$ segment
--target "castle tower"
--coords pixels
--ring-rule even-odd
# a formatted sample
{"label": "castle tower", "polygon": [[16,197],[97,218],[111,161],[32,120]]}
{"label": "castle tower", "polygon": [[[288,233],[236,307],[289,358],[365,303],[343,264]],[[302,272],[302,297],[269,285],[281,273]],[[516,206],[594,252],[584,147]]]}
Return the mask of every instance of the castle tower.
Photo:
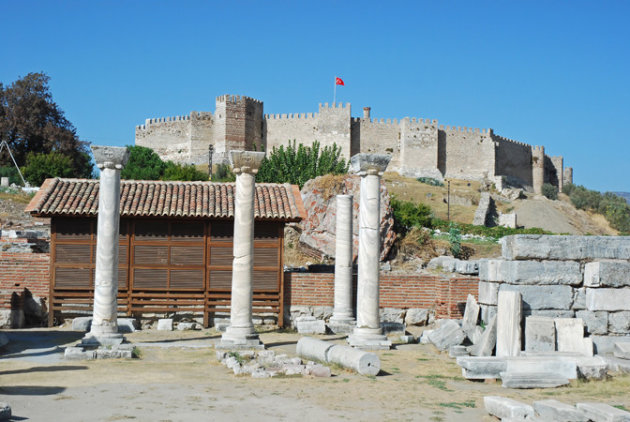
{"label": "castle tower", "polygon": [[371,107],[363,107],[363,118],[367,120],[371,119],[370,118]]}
{"label": "castle tower", "polygon": [[227,153],[231,150],[253,150],[255,145],[256,150],[260,151],[263,144],[263,101],[244,96],[223,95],[216,98],[214,139],[215,153],[215,162],[228,162]]}
{"label": "castle tower", "polygon": [[573,168],[571,167],[565,167],[563,173],[563,184],[565,185],[569,184],[573,184]]}
{"label": "castle tower", "polygon": [[536,194],[542,194],[542,186],[544,182],[544,160],[545,162],[544,146],[532,146],[532,185],[533,189]]}
{"label": "castle tower", "polygon": [[558,188],[558,192],[563,192],[564,183],[563,179],[564,175],[563,166],[563,156],[551,156],[551,162],[554,168],[556,176],[555,180],[551,181],[553,185],[554,183]]}

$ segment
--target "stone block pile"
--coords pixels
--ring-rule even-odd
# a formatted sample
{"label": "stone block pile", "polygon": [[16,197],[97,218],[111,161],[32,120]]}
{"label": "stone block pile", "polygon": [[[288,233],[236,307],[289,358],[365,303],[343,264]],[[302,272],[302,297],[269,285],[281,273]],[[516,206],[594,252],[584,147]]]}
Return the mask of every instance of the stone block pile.
{"label": "stone block pile", "polygon": [[284,354],[277,354],[273,351],[269,350],[244,350],[239,352],[217,351],[217,359],[228,368],[233,370],[235,375],[250,375],[254,378],[268,378],[280,376],[301,376],[330,377],[331,373],[330,368],[321,364],[311,361],[304,361],[298,357],[291,358]]}
{"label": "stone block pile", "polygon": [[[467,379],[502,378],[504,388],[538,388],[565,385],[577,377],[602,379],[609,370],[630,372],[630,300],[624,299],[630,292],[630,279],[627,275],[630,268],[630,237],[543,236],[533,235],[519,235],[502,238],[502,259],[480,260],[479,306],[469,302],[466,308],[481,309],[481,317],[486,329],[479,334],[467,336],[474,344],[466,350],[473,356],[458,356],[458,363]],[[468,333],[473,332],[468,321]],[[496,342],[496,354],[491,353]],[[482,337],[486,340],[482,350]]]}
{"label": "stone block pile", "polygon": [[585,402],[572,405],[555,400],[544,400],[536,401],[531,405],[505,397],[495,396],[485,396],[484,401],[485,409],[489,414],[498,418],[503,421],[519,422],[523,421],[534,422],[586,422],[590,421],[597,422],[630,422],[630,412],[602,403]]}
{"label": "stone block pile", "polygon": [[[480,271],[479,300],[481,307],[482,320],[487,323],[497,310],[498,292],[503,291],[515,291],[521,293],[523,302],[523,315],[559,318],[579,318],[584,322],[586,333],[590,339],[583,342],[586,348],[591,340],[597,353],[612,353],[615,342],[630,342],[630,279],[627,275],[630,268],[630,237],[573,236],[518,235],[502,238],[502,259],[481,260],[479,264]],[[562,332],[571,329],[563,326]]]}

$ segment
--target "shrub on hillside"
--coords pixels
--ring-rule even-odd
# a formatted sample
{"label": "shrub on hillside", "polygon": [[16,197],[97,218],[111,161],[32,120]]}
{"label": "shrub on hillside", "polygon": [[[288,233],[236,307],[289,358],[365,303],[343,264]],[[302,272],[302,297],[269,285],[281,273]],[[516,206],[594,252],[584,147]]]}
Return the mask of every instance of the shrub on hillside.
{"label": "shrub on hillside", "polygon": [[401,234],[405,234],[414,227],[420,228],[424,227],[428,228],[432,228],[433,217],[431,208],[427,205],[420,203],[417,205],[411,202],[405,201],[400,201],[394,198],[392,198],[390,203],[393,210],[394,222],[394,232]]}
{"label": "shrub on hillside", "polygon": [[166,166],[163,175],[161,176],[161,180],[178,181],[208,181],[208,176],[205,172],[200,171],[193,165],[183,165],[174,163],[170,161],[166,163]]}
{"label": "shrub on hillside", "polygon": [[452,222],[451,221],[449,229],[449,238],[450,250],[454,258],[459,258],[462,250],[461,241],[462,240],[461,231],[457,225]]}
{"label": "shrub on hillside", "polygon": [[569,184],[563,188],[564,192],[569,195],[571,201],[576,208],[601,213],[613,228],[623,233],[630,233],[630,206],[625,199],[613,193],[609,192],[602,194],[598,191],[590,190],[580,185],[575,185]]}
{"label": "shrub on hillside", "polygon": [[420,177],[416,179],[419,182],[433,186],[436,186],[441,187],[445,184],[436,179],[428,177]]}
{"label": "shrub on hillside", "polygon": [[299,144],[296,148],[296,142],[294,141],[287,146],[274,147],[270,153],[264,158],[256,177],[256,182],[283,183],[299,184],[300,190],[307,181],[316,177],[328,174],[345,174],[348,170],[348,165],[341,155],[341,149],[335,144],[320,149],[320,142],[316,141],[310,147]]}
{"label": "shrub on hillside", "polygon": [[542,194],[547,198],[553,200],[557,200],[558,196],[558,188],[548,183],[544,183],[542,186]]}
{"label": "shrub on hillside", "polygon": [[212,176],[212,181],[219,182],[235,182],[235,176],[231,169],[229,165],[223,164],[218,164]]}

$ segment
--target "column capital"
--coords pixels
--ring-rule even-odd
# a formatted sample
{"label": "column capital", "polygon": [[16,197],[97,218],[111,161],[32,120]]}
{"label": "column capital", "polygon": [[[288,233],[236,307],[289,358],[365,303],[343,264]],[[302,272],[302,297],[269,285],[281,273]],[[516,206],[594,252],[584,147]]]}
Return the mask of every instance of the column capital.
{"label": "column capital", "polygon": [[245,151],[240,151],[232,150],[230,153],[230,160],[235,174],[246,173],[256,174],[265,156],[265,152]]}
{"label": "column capital", "polygon": [[129,156],[129,150],[125,147],[103,146],[92,145],[91,147],[96,164],[99,169],[109,168],[110,169],[122,169],[127,163]]}
{"label": "column capital", "polygon": [[391,160],[391,156],[386,154],[379,154],[359,153],[351,157],[349,171],[360,176],[373,175],[382,175]]}

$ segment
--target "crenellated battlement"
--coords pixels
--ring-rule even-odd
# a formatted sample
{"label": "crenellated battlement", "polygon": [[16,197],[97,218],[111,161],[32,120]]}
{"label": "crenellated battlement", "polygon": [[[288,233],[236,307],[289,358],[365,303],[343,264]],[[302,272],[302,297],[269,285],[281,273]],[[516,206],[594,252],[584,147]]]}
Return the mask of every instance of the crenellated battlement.
{"label": "crenellated battlement", "polygon": [[189,115],[167,116],[169,117],[150,118],[145,120],[145,124],[136,126],[136,130],[145,130],[151,127],[159,126],[167,124],[177,123],[192,120],[211,120],[213,116],[211,112],[199,112],[193,111]]}
{"label": "crenellated battlement", "polygon": [[330,107],[328,102],[327,104],[327,102],[322,105],[322,103],[319,103],[319,108],[320,110],[325,109],[350,109],[351,105],[350,103],[346,103],[345,105],[341,102],[337,104],[333,103]]}
{"label": "crenellated battlement", "polygon": [[474,128],[455,126],[439,125],[439,130],[452,133],[473,134],[488,135],[492,133],[492,129],[486,129]]}
{"label": "crenellated battlement", "polygon": [[543,180],[560,185],[553,175],[563,174],[563,160],[561,156],[547,157],[543,146],[535,146],[495,134],[493,129],[443,125],[436,119],[414,117],[392,118],[372,118],[372,107],[362,107],[362,117],[353,117],[350,103],[320,103],[314,113],[263,114],[263,102],[247,96],[226,94],[216,97],[215,112],[192,112],[188,115],[172,116],[146,119],[145,123],[136,127],[136,144],[152,148],[167,159],[183,162],[207,162],[209,145],[214,147],[214,159],[224,163],[228,150],[248,150],[257,146],[264,146],[266,150],[285,143],[289,139],[305,144],[318,140],[324,146],[337,144],[346,158],[358,153],[386,153],[392,156],[390,169],[410,177],[457,178],[468,180],[482,180],[489,177],[504,176],[521,186],[539,191]]}
{"label": "crenellated battlement", "polygon": [[292,113],[288,114],[265,114],[263,119],[270,120],[312,120],[317,119],[318,115],[317,113]]}
{"label": "crenellated battlement", "polygon": [[495,140],[498,140],[503,142],[507,142],[525,147],[531,147],[531,145],[526,143],[515,140],[498,135],[497,135],[493,133],[492,134]]}
{"label": "crenellated battlement", "polygon": [[247,96],[233,95],[226,94],[221,96],[216,97],[216,103],[223,103],[242,104],[248,102],[261,105],[264,103],[260,100],[258,100]]}

